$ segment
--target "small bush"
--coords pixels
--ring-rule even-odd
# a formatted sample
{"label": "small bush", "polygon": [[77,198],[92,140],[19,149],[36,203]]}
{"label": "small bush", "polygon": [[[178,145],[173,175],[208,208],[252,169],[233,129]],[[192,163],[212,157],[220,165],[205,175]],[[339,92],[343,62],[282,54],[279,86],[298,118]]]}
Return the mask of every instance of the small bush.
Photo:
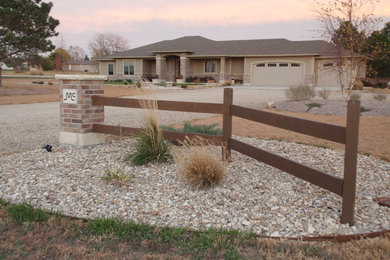
{"label": "small bush", "polygon": [[359,100],[361,97],[361,95],[356,93],[354,93],[350,95],[350,99],[353,100]]}
{"label": "small bush", "polygon": [[232,84],[232,83],[228,81],[228,82],[223,83],[223,86],[231,86]]}
{"label": "small bush", "polygon": [[308,108],[306,111],[310,111],[309,110],[316,107],[320,108],[324,105],[323,104],[317,103],[309,103],[311,104],[307,104],[305,105],[309,107]]}
{"label": "small bush", "polygon": [[355,90],[363,90],[364,86],[363,82],[361,80],[357,80],[354,84],[354,85],[352,89]]}
{"label": "small bush", "polygon": [[304,86],[298,86],[296,87],[290,87],[285,93],[286,98],[290,100],[298,101],[303,100],[309,100],[315,97],[315,92],[313,88],[314,87]]}
{"label": "small bush", "polygon": [[131,177],[130,175],[123,174],[117,166],[112,172],[108,167],[105,171],[105,174],[107,174],[100,179],[111,182],[118,186],[121,186],[127,182],[130,181]]}
{"label": "small bush", "polygon": [[373,96],[374,99],[381,102],[386,100],[387,99],[387,95],[385,94],[377,94]]}
{"label": "small bush", "polygon": [[44,84],[44,81],[34,81],[31,83],[36,84]]}
{"label": "small bush", "polygon": [[187,84],[183,84],[182,83],[181,88],[186,89],[188,88],[188,85]]}
{"label": "small bush", "polygon": [[367,108],[366,108],[363,106],[361,106],[360,109],[360,113],[367,112],[371,111],[373,109]]}
{"label": "small bush", "polygon": [[376,88],[384,89],[388,87],[386,83],[384,82],[380,82],[378,83],[373,87]]}
{"label": "small bush", "polygon": [[199,139],[193,141],[189,141],[188,139],[183,143],[185,151],[183,153],[182,149],[180,153],[177,157],[176,155],[180,171],[189,182],[191,184],[196,187],[201,188],[208,188],[212,187],[216,185],[220,182],[223,177],[225,169],[221,159],[212,152],[204,145],[206,141]]}
{"label": "small bush", "polygon": [[327,100],[329,98],[330,92],[330,91],[325,89],[323,90],[318,91],[318,96],[325,100]]}
{"label": "small bush", "polygon": [[145,165],[150,162],[165,162],[169,161],[172,157],[169,148],[168,144],[163,137],[157,118],[157,102],[153,101],[150,103],[140,100],[141,109],[142,108],[146,109],[149,113],[145,115],[145,126],[141,130],[136,139],[135,151],[126,157],[124,161],[130,161],[133,166]]}
{"label": "small bush", "polygon": [[162,127],[163,130],[170,131],[179,132],[192,133],[201,134],[218,135],[222,135],[222,129],[218,128],[215,128],[219,125],[216,123],[217,124],[205,125],[193,125],[189,122],[185,122],[184,126],[182,129],[178,129],[171,127]]}

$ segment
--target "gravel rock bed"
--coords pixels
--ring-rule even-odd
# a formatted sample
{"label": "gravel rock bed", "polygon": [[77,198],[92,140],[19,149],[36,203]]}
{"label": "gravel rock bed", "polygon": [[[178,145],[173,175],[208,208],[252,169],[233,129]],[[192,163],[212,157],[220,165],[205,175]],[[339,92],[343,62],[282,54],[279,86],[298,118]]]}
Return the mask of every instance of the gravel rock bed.
{"label": "gravel rock bed", "polygon": [[[345,116],[347,113],[347,103],[340,100],[306,100],[304,101],[283,101],[274,103],[272,106],[277,109],[280,110],[296,112],[305,112],[313,114],[323,114],[338,115]],[[367,109],[371,109],[370,111],[362,112],[360,116],[390,116],[390,102],[382,102],[374,100],[361,100],[361,106]],[[320,107],[314,107],[309,110],[307,104],[311,103],[317,103],[323,105]]]}
{"label": "gravel rock bed", "polygon": [[[232,153],[232,162],[226,165],[226,174],[221,184],[211,189],[196,189],[189,186],[179,173],[176,164],[151,164],[140,167],[131,167],[122,160],[135,142],[131,139],[113,141],[108,144],[85,148],[55,147],[53,152],[49,153],[41,149],[8,155],[0,157],[0,197],[14,203],[26,202],[36,207],[61,213],[66,215],[84,218],[111,217],[164,226],[183,226],[195,229],[204,229],[209,227],[252,231],[259,234],[286,237],[311,236],[335,234],[350,234],[386,230],[390,229],[390,208],[382,207],[373,201],[374,197],[390,196],[390,163],[366,156],[359,155],[356,206],[356,226],[350,227],[346,224],[340,224],[341,197],[235,152]],[[281,154],[287,157],[337,175],[343,172],[343,152],[293,143],[237,137],[241,141]],[[120,187],[102,180],[106,168],[113,170],[117,165],[124,173],[133,175],[131,181]],[[216,152],[221,153],[220,148],[212,147]]]}

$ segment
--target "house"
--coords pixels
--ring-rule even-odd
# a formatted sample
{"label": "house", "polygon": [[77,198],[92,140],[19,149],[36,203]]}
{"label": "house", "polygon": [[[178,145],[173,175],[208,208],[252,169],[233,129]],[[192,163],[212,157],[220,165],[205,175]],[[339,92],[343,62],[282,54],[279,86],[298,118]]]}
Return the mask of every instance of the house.
{"label": "house", "polygon": [[87,72],[98,73],[99,71],[99,62],[98,62],[94,60],[77,60],[75,61],[66,61],[62,63],[62,66],[63,70],[68,71],[78,71]]}
{"label": "house", "polygon": [[12,70],[15,68],[11,67],[8,67],[4,62],[0,62],[0,66],[2,70]]}
{"label": "house", "polygon": [[[218,82],[223,83],[232,79],[245,85],[268,86],[282,86],[315,85],[323,87],[338,85],[338,73],[336,67],[336,51],[334,46],[324,41],[317,40],[313,41],[292,41],[285,39],[244,40],[222,41],[215,41],[199,36],[188,36],[177,39],[162,41],[118,53],[98,59],[100,74],[106,75],[110,78],[120,78],[139,79],[140,77],[157,78],[161,81],[174,81],[178,79],[188,79],[192,77],[204,77],[211,78]],[[361,76],[365,77],[365,62],[363,68],[360,72]]]}

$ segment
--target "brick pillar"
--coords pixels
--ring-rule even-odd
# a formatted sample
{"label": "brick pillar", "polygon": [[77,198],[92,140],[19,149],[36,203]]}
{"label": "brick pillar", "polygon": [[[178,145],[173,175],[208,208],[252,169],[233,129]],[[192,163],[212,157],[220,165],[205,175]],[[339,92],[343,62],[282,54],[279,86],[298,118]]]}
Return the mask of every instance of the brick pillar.
{"label": "brick pillar", "polygon": [[59,80],[60,100],[60,121],[61,125],[60,130],[60,143],[64,144],[80,146],[86,146],[100,144],[105,142],[105,138],[104,134],[96,133],[92,133],[92,125],[95,123],[99,123],[104,122],[104,106],[92,106],[92,96],[96,95],[100,96],[104,96],[104,80],[106,80],[106,76],[94,75],[55,75],[55,79]]}

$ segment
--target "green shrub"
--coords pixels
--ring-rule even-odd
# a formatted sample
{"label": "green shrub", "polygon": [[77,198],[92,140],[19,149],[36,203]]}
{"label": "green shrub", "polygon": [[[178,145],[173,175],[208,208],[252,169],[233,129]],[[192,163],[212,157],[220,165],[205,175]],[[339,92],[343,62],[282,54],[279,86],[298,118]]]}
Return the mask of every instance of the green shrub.
{"label": "green shrub", "polygon": [[367,108],[363,107],[365,106],[360,106],[360,113],[367,112],[371,111],[373,109]]}
{"label": "green shrub", "polygon": [[330,94],[330,91],[325,89],[323,90],[318,91],[318,96],[325,100],[327,100]]}
{"label": "green shrub", "polygon": [[145,165],[150,162],[167,162],[172,158],[168,144],[163,137],[157,118],[157,102],[153,101],[149,103],[150,102],[140,101],[141,108],[148,109],[146,110],[150,113],[145,116],[145,126],[141,130],[136,139],[135,151],[126,157],[124,161],[130,161],[133,166]]}
{"label": "green shrub", "polygon": [[377,88],[384,89],[388,87],[386,83],[384,82],[381,82],[377,83],[375,86],[374,84],[374,88]]}
{"label": "green shrub", "polygon": [[182,83],[181,88],[186,89],[187,89],[188,85],[187,84],[183,84]]}
{"label": "green shrub", "polygon": [[305,105],[309,107],[308,108],[306,111],[310,111],[309,110],[316,107],[320,108],[324,105],[323,104],[317,103],[309,103],[311,104],[307,104]]}
{"label": "green shrub", "polygon": [[171,127],[166,127],[168,126],[162,127],[163,130],[170,131],[179,132],[192,133],[201,134],[218,135],[222,135],[222,129],[218,128],[214,128],[218,126],[218,124],[217,123],[209,125],[191,125],[191,123],[189,122],[185,122],[184,126],[182,129],[178,129]]}
{"label": "green shrub", "polygon": [[298,101],[303,100],[309,100],[315,97],[315,92],[313,88],[314,87],[304,86],[298,86],[296,87],[290,87],[285,93],[286,98],[290,100]]}
{"label": "green shrub", "polygon": [[373,97],[374,99],[381,102],[381,101],[385,101],[387,99],[387,95],[385,94],[375,94]]}

